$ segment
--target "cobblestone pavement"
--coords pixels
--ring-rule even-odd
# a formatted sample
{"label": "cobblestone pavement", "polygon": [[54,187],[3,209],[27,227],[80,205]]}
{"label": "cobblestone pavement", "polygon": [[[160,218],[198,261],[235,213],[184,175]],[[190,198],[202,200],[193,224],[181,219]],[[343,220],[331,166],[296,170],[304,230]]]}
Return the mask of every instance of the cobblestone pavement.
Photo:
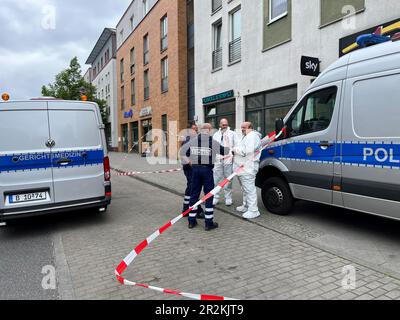
{"label": "cobblestone pavement", "polygon": [[[302,201],[296,202],[296,208],[289,216],[283,217],[271,214],[263,207],[259,190],[259,206],[262,216],[254,220],[256,224],[306,242],[352,260],[377,270],[386,272],[400,278],[400,222],[368,215],[348,210]],[[126,171],[151,171],[163,169],[179,168],[179,164],[161,165],[149,165],[145,158],[141,158],[136,154],[110,153],[112,167]],[[185,179],[182,172],[166,174],[141,175],[136,178],[182,196],[185,189]],[[218,208],[233,215],[240,216],[233,208],[241,204],[241,192],[237,180],[233,183],[234,203],[233,207],[226,207],[223,202],[219,204]]]}
{"label": "cobblestone pavement", "polygon": [[[181,221],[159,238],[137,258],[124,275],[129,280],[144,282],[152,285],[189,292],[222,295],[242,299],[400,299],[400,280],[313,246],[305,242],[217,210],[216,219],[222,226],[212,232],[205,232],[201,224],[195,230],[189,230],[185,221]],[[165,223],[178,215],[181,208],[181,197],[134,179],[113,176],[113,203],[105,215],[77,216],[57,223],[56,232],[61,234],[65,255],[73,285],[75,299],[183,299],[139,288],[121,286],[114,278],[113,271],[116,266],[137,244]],[[356,269],[356,290],[345,290],[341,284],[346,275],[342,273],[344,267],[351,265]]]}

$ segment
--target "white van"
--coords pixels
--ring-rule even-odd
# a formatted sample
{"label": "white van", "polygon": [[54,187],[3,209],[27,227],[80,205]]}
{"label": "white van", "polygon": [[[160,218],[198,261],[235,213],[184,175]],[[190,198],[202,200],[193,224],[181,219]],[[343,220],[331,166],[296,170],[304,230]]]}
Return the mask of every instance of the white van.
{"label": "white van", "polygon": [[286,136],[264,151],[257,181],[258,187],[262,188],[263,203],[270,212],[283,215],[288,214],[292,208],[295,198],[341,207],[394,219],[400,219],[400,41],[385,43],[355,51],[343,57],[332,65],[318,77],[299,102],[294,106],[286,117],[277,121],[276,130],[280,131],[284,125],[287,129]]}
{"label": "white van", "polygon": [[110,166],[108,158],[103,125],[99,108],[97,104],[77,101],[47,100],[38,99],[29,101],[0,102],[0,221],[55,212],[93,208],[105,211],[111,200]]}

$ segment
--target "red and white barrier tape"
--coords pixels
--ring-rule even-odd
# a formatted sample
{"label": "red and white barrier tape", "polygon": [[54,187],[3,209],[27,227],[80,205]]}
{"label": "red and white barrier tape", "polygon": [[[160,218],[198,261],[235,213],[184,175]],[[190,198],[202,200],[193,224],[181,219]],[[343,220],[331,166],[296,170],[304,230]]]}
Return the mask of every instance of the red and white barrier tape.
{"label": "red and white barrier tape", "polygon": [[[196,300],[236,300],[236,299],[220,296],[199,294],[187,293],[176,290],[172,290],[151,286],[146,284],[142,284],[128,280],[122,277],[123,274],[126,270],[143,250],[151,243],[187,215],[195,208],[206,202],[209,199],[221,192],[226,185],[230,183],[233,179],[245,169],[245,165],[242,165],[229,177],[220,183],[210,193],[206,195],[192,207],[156,231],[140,244],[127,256],[122,261],[115,270],[117,280],[123,285],[140,287],[145,288],[162,293],[184,297]],[[262,140],[261,147],[255,152],[254,157],[251,161],[252,161],[266,148],[282,135],[286,131],[285,127],[277,136],[275,132],[272,133]]]}
{"label": "red and white barrier tape", "polygon": [[134,172],[119,172],[115,174],[118,176],[131,176],[149,174],[161,174],[168,173],[179,172],[183,170],[181,168],[177,168],[175,169],[161,170],[157,171],[147,172],[138,172],[132,171]]}

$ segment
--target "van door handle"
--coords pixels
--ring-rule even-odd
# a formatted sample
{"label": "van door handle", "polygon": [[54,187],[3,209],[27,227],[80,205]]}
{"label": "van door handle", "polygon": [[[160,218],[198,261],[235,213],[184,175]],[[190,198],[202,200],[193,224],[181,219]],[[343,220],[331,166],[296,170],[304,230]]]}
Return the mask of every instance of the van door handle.
{"label": "van door handle", "polygon": [[64,166],[67,165],[72,162],[72,160],[65,158],[61,158],[63,159],[59,159],[56,163],[59,165],[60,165]]}
{"label": "van door handle", "polygon": [[334,146],[334,144],[332,143],[326,142],[328,141],[324,141],[322,142],[318,145],[322,148],[329,148]]}

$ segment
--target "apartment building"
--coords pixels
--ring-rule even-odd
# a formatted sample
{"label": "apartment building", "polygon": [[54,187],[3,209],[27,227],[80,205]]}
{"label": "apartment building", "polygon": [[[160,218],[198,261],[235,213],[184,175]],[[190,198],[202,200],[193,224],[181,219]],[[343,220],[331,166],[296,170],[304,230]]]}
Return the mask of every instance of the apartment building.
{"label": "apartment building", "polygon": [[118,121],[117,88],[116,49],[116,29],[105,28],[96,43],[85,64],[90,64],[89,73],[85,75],[96,88],[97,98],[107,101],[108,121],[105,125],[105,130],[108,146],[110,150],[118,150]]}
{"label": "apartment building", "polygon": [[394,0],[305,0],[203,0],[194,2],[195,20],[194,18],[195,57],[196,119],[201,122],[210,122],[217,126],[221,118],[229,118],[232,127],[239,128],[241,123],[246,120],[253,122],[257,130],[264,134],[273,131],[276,118],[283,117],[302,95],[317,75],[321,71],[344,54],[342,50],[355,41],[358,35],[368,32],[372,32],[380,25],[386,26],[400,20],[400,1]]}
{"label": "apartment building", "polygon": [[150,136],[151,129],[160,129],[167,133],[161,144],[166,148],[158,151],[157,155],[169,155],[172,159],[177,157],[178,132],[187,127],[188,115],[188,71],[187,62],[188,58],[187,33],[187,0],[133,0],[117,26],[117,63],[119,134],[119,150],[124,152],[135,151],[142,154],[151,148],[154,136]]}

